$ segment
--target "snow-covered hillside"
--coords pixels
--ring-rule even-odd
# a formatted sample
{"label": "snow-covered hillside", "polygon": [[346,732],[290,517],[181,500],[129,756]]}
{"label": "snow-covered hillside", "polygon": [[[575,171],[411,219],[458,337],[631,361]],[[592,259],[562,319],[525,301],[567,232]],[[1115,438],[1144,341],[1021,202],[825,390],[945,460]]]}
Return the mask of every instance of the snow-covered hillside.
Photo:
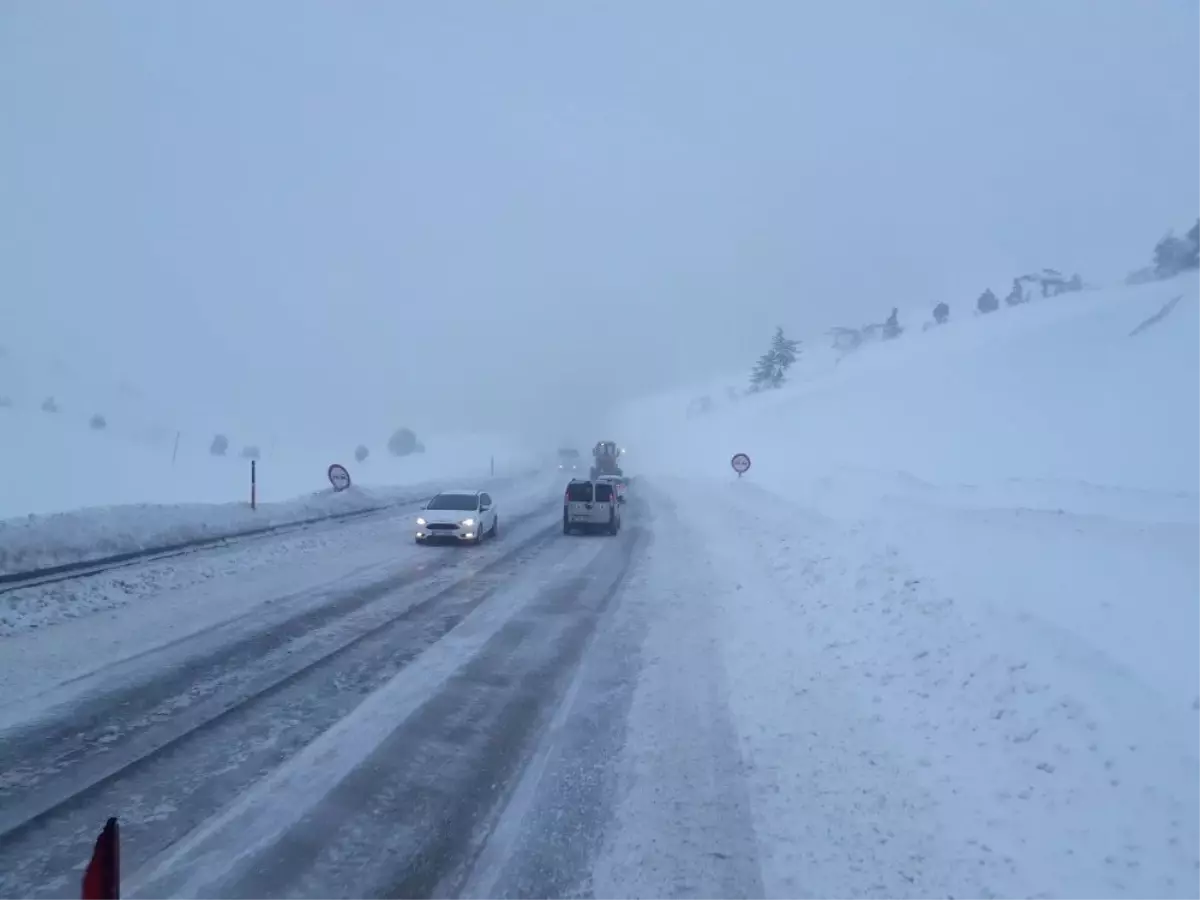
{"label": "snow-covered hillside", "polygon": [[[12,347],[0,353],[0,464],[10,476],[0,481],[0,519],[92,507],[131,504],[231,503],[249,500],[249,461],[242,454],[252,446],[258,449],[258,499],[265,503],[284,501],[327,490],[326,468],[335,461],[348,467],[356,484],[373,487],[412,484],[438,478],[488,473],[493,461],[501,472],[525,459],[524,451],[513,439],[496,435],[418,435],[426,451],[398,459],[385,449],[393,425],[381,414],[379,426],[354,435],[330,433],[318,439],[259,428],[241,421],[234,410],[222,420],[208,411],[167,408],[136,387],[123,382],[109,383],[103,373],[80,372],[67,363]],[[223,457],[209,452],[215,434],[228,434],[228,449]],[[360,442],[369,447],[368,459],[356,462],[355,451]]]}
{"label": "snow-covered hillside", "polygon": [[[8,476],[0,480],[0,573],[10,573],[268,527],[378,506],[413,497],[413,489],[434,490],[441,481],[511,475],[528,468],[530,456],[517,440],[500,435],[418,435],[424,450],[398,458],[387,451],[391,431],[384,422],[362,434],[310,436],[255,432],[251,424],[229,433],[225,455],[210,453],[216,429],[213,416],[201,410],[163,408],[133,386],[75,370],[69,364],[6,347],[0,355],[0,464]],[[355,487],[335,496],[326,474],[335,461],[349,469]],[[256,510],[250,509],[251,475],[248,450],[256,447]],[[354,453],[361,441],[370,451],[361,462]]]}
{"label": "snow-covered hillside", "polygon": [[[734,381],[649,399],[626,409],[618,434],[631,446],[626,471],[642,475],[671,526],[659,534],[663,596],[686,593],[682,622],[717,616],[695,640],[680,623],[645,650],[663,672],[686,668],[689,643],[724,674],[762,853],[766,894],[1194,896],[1198,888],[1200,671],[1200,425],[1200,309],[1194,274],[1136,288],[1081,292],[963,320],[866,347],[839,360],[820,349],[795,366],[784,389],[746,397]],[[754,467],[739,480],[729,468],[734,452],[749,453]],[[709,395],[707,414],[693,401]]]}

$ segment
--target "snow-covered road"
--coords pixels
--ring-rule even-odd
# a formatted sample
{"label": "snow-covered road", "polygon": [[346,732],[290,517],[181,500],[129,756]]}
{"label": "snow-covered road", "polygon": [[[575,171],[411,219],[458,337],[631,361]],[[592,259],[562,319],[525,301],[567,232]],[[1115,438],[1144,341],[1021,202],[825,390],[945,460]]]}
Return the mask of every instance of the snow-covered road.
{"label": "snow-covered road", "polygon": [[[636,524],[614,539],[570,539],[560,534],[558,480],[535,479],[504,505],[501,539],[476,548],[413,546],[408,516],[346,525],[342,553],[315,563],[309,553],[276,551],[275,565],[262,562],[178,591],[141,597],[114,608],[6,638],[4,664],[11,695],[0,711],[5,730],[0,747],[0,895],[72,896],[98,818],[122,817],[127,892],[218,892],[358,894],[448,877],[460,851],[446,850],[436,870],[407,870],[426,855],[420,842],[449,839],[415,823],[411,853],[387,853],[374,868],[361,862],[397,839],[369,829],[394,830],[393,811],[372,810],[376,792],[446,790],[470,819],[487,810],[503,792],[563,686],[640,542]],[[309,812],[320,816],[322,832],[346,827],[345,842],[328,843],[334,861],[358,847],[353,873],[304,850],[313,871],[303,873],[290,847]],[[232,861],[259,851],[284,859],[261,889],[249,887],[260,863],[239,874]],[[216,868],[198,863],[216,842],[223,862]],[[449,791],[453,771],[479,789]],[[390,763],[363,788],[361,772],[380,772],[379,753]],[[166,884],[219,883],[224,887],[162,887]],[[243,822],[238,810],[248,810],[259,825]]]}
{"label": "snow-covered road", "polygon": [[[1001,610],[887,529],[835,521],[746,481],[728,483],[666,478],[635,483],[620,536],[585,538],[561,534],[559,480],[534,478],[506,500],[502,539],[473,549],[412,547],[406,517],[347,524],[306,545],[199,579],[181,572],[178,590],[134,592],[121,604],[3,638],[7,701],[0,717],[0,896],[75,896],[82,864],[107,815],[121,817],[126,896],[1194,896],[1197,892],[1197,756],[1190,698],[1124,676],[1118,650],[1084,628],[1069,641],[1050,622]],[[1140,558],[1170,569],[1190,560],[1157,524]]]}

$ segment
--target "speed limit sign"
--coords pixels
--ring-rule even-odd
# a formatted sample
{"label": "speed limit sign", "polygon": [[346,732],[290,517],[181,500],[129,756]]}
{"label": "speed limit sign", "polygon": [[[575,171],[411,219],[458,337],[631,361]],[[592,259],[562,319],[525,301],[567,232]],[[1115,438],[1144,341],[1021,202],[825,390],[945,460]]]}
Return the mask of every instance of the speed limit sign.
{"label": "speed limit sign", "polygon": [[731,462],[732,467],[739,477],[751,468],[751,459],[746,453],[737,453],[732,457]]}

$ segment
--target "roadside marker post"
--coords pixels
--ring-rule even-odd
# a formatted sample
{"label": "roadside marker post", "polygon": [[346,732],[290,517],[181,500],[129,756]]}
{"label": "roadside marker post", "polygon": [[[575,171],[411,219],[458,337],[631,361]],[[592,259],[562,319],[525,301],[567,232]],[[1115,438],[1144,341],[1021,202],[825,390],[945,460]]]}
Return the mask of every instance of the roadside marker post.
{"label": "roadside marker post", "polygon": [[250,504],[252,510],[256,510],[256,460],[250,460],[251,476],[251,489]]}

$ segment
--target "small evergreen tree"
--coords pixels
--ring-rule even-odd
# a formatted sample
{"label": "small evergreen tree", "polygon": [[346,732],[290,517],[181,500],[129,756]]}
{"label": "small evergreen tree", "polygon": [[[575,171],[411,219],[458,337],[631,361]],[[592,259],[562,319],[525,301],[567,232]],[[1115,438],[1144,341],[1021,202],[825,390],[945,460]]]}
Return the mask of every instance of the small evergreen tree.
{"label": "small evergreen tree", "polygon": [[902,333],[902,329],[898,322],[898,308],[893,308],[890,316],[883,325],[882,334],[883,339],[888,340],[896,338]]}
{"label": "small evergreen tree", "polygon": [[989,288],[977,299],[977,307],[980,313],[986,314],[996,311],[999,307],[999,302],[996,296]]}
{"label": "small evergreen tree", "polygon": [[1009,306],[1013,306],[1028,302],[1020,278],[1014,278],[1012,288],[1005,299],[1005,303]]}
{"label": "small evergreen tree", "polygon": [[773,352],[769,350],[759,357],[752,372],[750,381],[752,391],[759,391],[766,387],[774,386],[776,367]]}
{"label": "small evergreen tree", "polygon": [[783,384],[788,370],[798,357],[799,342],[786,338],[781,327],[777,327],[770,348],[757,361],[751,375],[751,389],[757,391],[765,387],[776,388]]}
{"label": "small evergreen tree", "polygon": [[772,342],[772,351],[775,355],[776,362],[780,370],[780,382],[786,372],[795,362],[798,356],[800,342],[785,338],[782,327],[777,327]]}
{"label": "small evergreen tree", "polygon": [[936,322],[940,325],[945,323],[948,319],[950,310],[948,305],[944,302],[940,302],[933,308],[933,315]]}

